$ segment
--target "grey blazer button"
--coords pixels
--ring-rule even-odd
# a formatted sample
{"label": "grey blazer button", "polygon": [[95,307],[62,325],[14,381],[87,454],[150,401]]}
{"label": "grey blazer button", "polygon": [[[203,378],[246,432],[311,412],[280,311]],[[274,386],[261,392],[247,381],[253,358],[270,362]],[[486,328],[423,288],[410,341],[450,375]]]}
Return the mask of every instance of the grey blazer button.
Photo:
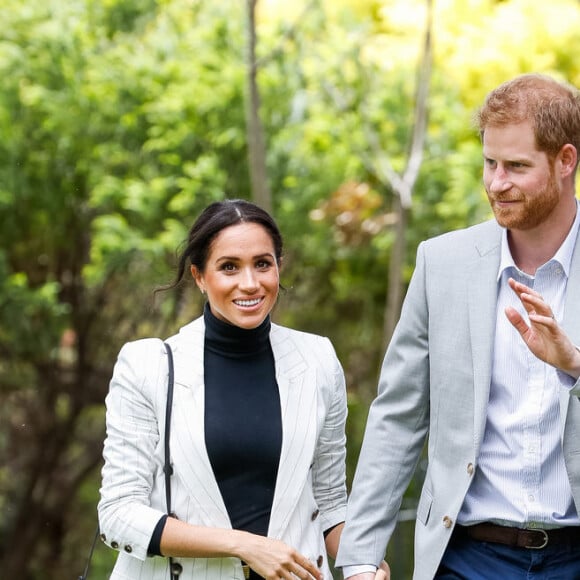
{"label": "grey blazer button", "polygon": [[132,548],[131,545],[128,545],[124,546],[124,548],[125,552],[130,553],[132,552]]}
{"label": "grey blazer button", "polygon": [[118,542],[117,542],[113,540],[111,543],[111,547],[114,549],[118,549],[119,545]]}
{"label": "grey blazer button", "polygon": [[317,559],[317,564],[318,568],[321,568],[323,564],[324,560],[322,555],[319,555]]}
{"label": "grey blazer button", "polygon": [[448,516],[444,516],[446,517],[443,517],[443,524],[445,528],[449,528],[451,527],[453,523],[452,519]]}
{"label": "grey blazer button", "polygon": [[317,508],[311,515],[311,520],[313,521],[317,518],[319,514],[319,510]]}
{"label": "grey blazer button", "polygon": [[467,466],[467,472],[469,475],[473,475],[474,471],[474,467],[473,463],[469,463]]}

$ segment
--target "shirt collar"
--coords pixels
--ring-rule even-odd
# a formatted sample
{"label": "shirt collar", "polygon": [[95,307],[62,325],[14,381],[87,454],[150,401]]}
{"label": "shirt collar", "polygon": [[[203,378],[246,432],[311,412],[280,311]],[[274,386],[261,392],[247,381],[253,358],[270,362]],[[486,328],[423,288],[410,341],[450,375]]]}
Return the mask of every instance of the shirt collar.
{"label": "shirt collar", "polygon": [[[580,225],[580,201],[576,198],[576,216],[571,228],[566,238],[556,253],[550,261],[556,261],[561,265],[567,277],[568,277],[574,249]],[[505,270],[512,267],[517,269],[509,248],[507,237],[507,229],[503,227],[501,242],[501,255],[497,278],[499,280]]]}

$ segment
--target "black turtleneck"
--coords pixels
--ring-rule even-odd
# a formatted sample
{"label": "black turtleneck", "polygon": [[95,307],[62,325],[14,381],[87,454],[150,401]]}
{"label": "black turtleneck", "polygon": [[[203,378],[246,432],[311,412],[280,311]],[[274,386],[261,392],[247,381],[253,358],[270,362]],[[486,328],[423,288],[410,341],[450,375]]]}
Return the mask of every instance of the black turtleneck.
{"label": "black turtleneck", "polygon": [[263,535],[267,534],[282,443],[281,409],[273,356],[269,337],[271,323],[269,317],[256,329],[242,329],[217,319],[206,304],[204,314],[205,326],[204,371],[205,393],[205,441],[211,464],[233,528]]}
{"label": "black turtleneck", "polygon": [[[281,410],[273,356],[269,339],[270,325],[269,317],[256,329],[247,330],[222,322],[213,315],[207,304],[204,311],[205,331],[204,361],[205,403],[205,436],[208,455],[233,528],[263,535],[267,535],[282,442]],[[147,550],[150,555],[161,555],[160,540],[167,518],[166,514],[158,521]],[[252,570],[249,579],[261,578]]]}

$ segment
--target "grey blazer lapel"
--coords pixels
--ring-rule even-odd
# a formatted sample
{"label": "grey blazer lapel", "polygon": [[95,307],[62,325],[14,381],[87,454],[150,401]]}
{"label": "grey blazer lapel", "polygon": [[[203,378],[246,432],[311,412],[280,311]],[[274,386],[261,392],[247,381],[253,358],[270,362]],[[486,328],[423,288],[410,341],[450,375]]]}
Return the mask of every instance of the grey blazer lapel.
{"label": "grey blazer lapel", "polygon": [[[562,327],[576,346],[580,345],[580,233],[576,241],[574,254],[573,254],[566,291],[566,298],[562,323]],[[564,432],[564,426],[570,401],[570,394],[563,388],[560,397],[560,414],[562,426],[562,432]]]}
{"label": "grey blazer lapel", "polygon": [[486,227],[481,237],[475,244],[479,257],[470,267],[467,274],[470,278],[468,297],[469,319],[473,366],[474,394],[474,422],[475,448],[476,454],[480,447],[484,432],[490,388],[494,337],[496,321],[497,295],[497,274],[500,260],[501,230],[495,222],[490,222],[491,233]]}
{"label": "grey blazer lapel", "polygon": [[580,345],[580,233],[576,241],[575,250],[572,259],[566,293],[566,301],[564,311],[564,317],[562,323],[562,327],[576,345]]}
{"label": "grey blazer lapel", "polygon": [[276,367],[276,373],[280,396],[283,435],[280,461],[269,527],[268,536],[280,538],[285,530],[289,520],[295,509],[307,480],[316,442],[317,424],[317,410],[318,404],[315,372],[296,347],[290,336],[290,332],[273,324],[271,335],[271,341]]}

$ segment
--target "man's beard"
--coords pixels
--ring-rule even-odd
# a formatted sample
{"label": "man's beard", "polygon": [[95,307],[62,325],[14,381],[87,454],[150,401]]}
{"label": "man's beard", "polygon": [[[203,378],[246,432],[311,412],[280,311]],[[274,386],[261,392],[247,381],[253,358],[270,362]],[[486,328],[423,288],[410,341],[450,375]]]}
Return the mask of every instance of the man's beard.
{"label": "man's beard", "polygon": [[[505,197],[496,195],[490,197],[490,203],[496,219],[500,226],[510,229],[521,230],[530,230],[540,225],[549,216],[560,201],[560,192],[552,171],[551,170],[549,180],[543,189],[531,196],[524,195],[518,190],[512,190]],[[496,205],[495,201],[508,201],[510,200],[518,200],[517,204],[513,207],[503,208]]]}

